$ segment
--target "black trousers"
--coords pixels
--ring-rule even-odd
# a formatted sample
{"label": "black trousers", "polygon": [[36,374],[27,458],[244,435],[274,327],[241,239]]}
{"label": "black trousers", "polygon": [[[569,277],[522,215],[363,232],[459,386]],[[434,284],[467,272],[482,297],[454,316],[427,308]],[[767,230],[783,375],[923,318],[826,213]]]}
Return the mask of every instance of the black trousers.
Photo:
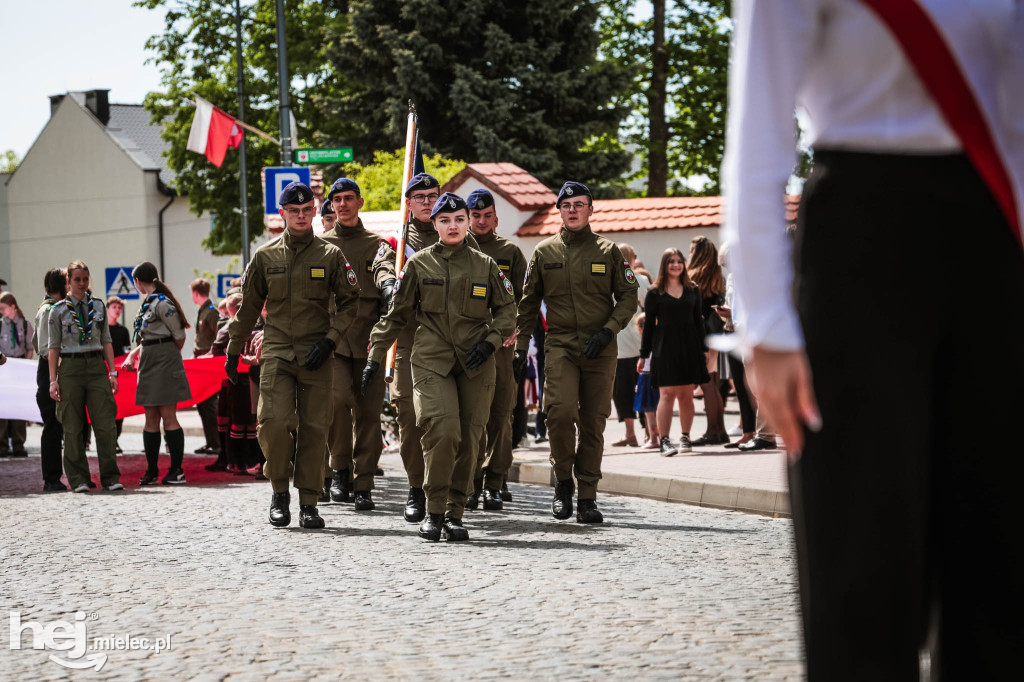
{"label": "black trousers", "polygon": [[219,394],[216,393],[209,398],[197,404],[196,409],[200,417],[203,429],[207,447],[214,448],[219,448],[220,444],[218,434],[218,424],[217,419]]}
{"label": "black trousers", "polygon": [[37,368],[37,390],[36,399],[43,421],[43,426],[40,445],[41,449],[41,462],[42,474],[44,482],[60,482],[63,472],[62,453],[63,429],[56,415],[56,402],[49,396],[49,376],[48,361],[45,354],[41,354]]}
{"label": "black trousers", "polygon": [[638,375],[636,369],[638,357],[617,359],[616,372],[613,387],[613,402],[620,422],[637,417],[633,409]]}
{"label": "black trousers", "polygon": [[730,354],[727,358],[738,402],[741,419],[741,427],[744,433],[754,433],[756,429],[756,412],[745,379],[745,368],[742,360]]}
{"label": "black trousers", "polygon": [[[800,206],[796,239],[797,303],[824,427],[819,433],[807,433],[803,455],[789,472],[798,551],[800,586],[809,680],[917,680],[919,649],[930,642],[935,680],[998,680],[1019,678],[1024,632],[1024,541],[1019,522],[1019,482],[1024,479],[1024,455],[1007,442],[1006,430],[1023,412],[1024,253],[990,193],[963,156],[900,156],[818,151]],[[998,367],[1000,384],[1013,387],[1008,400],[992,401],[989,389],[993,367]]]}

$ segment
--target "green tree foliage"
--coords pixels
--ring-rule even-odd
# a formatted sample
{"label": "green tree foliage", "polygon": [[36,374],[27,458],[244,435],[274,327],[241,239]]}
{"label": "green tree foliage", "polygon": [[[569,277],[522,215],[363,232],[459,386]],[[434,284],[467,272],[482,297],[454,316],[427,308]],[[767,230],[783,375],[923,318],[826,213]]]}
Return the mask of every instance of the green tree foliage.
{"label": "green tree foliage", "polygon": [[651,196],[662,196],[666,193],[695,193],[692,189],[670,181],[675,178],[707,175],[708,181],[698,193],[713,194],[719,193],[719,171],[724,150],[728,57],[731,24],[729,0],[653,0],[665,8],[665,31],[662,58],[667,60],[664,107],[666,123],[663,133],[652,135],[651,122],[658,117],[651,107],[658,106],[658,90],[654,72],[656,30],[653,16],[637,16],[641,3],[636,0],[603,0],[600,24],[602,39],[601,52],[604,60],[625,71],[632,79],[628,94],[632,112],[624,127],[624,140],[636,144],[643,164],[638,177],[648,177],[660,149],[664,149],[668,183],[664,186],[659,182],[648,188]]}
{"label": "green tree foliage", "polygon": [[[408,98],[415,102],[419,115],[424,149],[471,162],[512,162],[521,166],[552,187],[570,178],[594,184],[617,181],[628,166],[629,158],[620,145],[593,145],[593,141],[609,135],[614,138],[626,109],[619,97],[628,85],[628,76],[612,64],[598,62],[597,2],[567,0],[351,0],[348,16],[350,27],[326,51],[339,85],[324,101],[327,116],[353,123],[348,139],[358,150],[391,149],[404,145]],[[326,135],[324,143],[339,142]]]}
{"label": "green tree foliage", "polygon": [[16,169],[20,162],[20,158],[16,152],[12,150],[7,150],[0,155],[0,172],[5,173],[12,173]]}
{"label": "green tree foliage", "polygon": [[[167,165],[177,172],[176,189],[189,197],[190,208],[198,215],[207,210],[215,216],[213,229],[203,245],[215,253],[237,253],[240,249],[241,222],[239,211],[238,153],[230,149],[222,168],[215,168],[204,156],[185,149],[195,110],[185,102],[196,93],[232,115],[238,114],[236,80],[234,0],[136,0],[133,6],[151,9],[166,7],[164,32],[150,38],[146,46],[162,73],[162,92],[149,93],[145,102],[154,122],[164,122],[163,137],[171,142]],[[315,103],[321,92],[334,82],[322,56],[330,37],[345,31],[345,1],[286,0],[286,22],[292,110],[300,126],[299,142],[306,144],[312,141],[303,129],[329,133],[336,124],[324,116]],[[245,121],[277,138],[279,133],[275,0],[257,0],[242,4],[246,104]],[[253,238],[263,232],[261,167],[281,164],[281,147],[246,131],[249,230]]]}
{"label": "green tree foliage", "polygon": [[[343,166],[343,174],[356,181],[366,202],[363,210],[371,211],[400,209],[405,150],[400,149],[391,153],[380,151],[374,152],[373,162],[369,164],[350,163]],[[426,171],[438,179],[442,185],[452,178],[466,166],[465,162],[445,158],[439,155],[424,156],[424,166]]]}

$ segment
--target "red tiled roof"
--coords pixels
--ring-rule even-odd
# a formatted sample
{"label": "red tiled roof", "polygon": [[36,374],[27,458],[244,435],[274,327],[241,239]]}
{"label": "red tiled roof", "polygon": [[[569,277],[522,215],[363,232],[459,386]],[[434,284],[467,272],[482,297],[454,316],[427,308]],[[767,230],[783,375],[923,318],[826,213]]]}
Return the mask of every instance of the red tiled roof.
{"label": "red tiled roof", "polygon": [[[720,227],[722,223],[722,201],[720,196],[698,197],[637,198],[633,199],[594,200],[595,210],[591,224],[595,232],[619,232],[662,229],[683,229],[713,227]],[[518,237],[550,236],[558,233],[562,224],[557,207],[551,205],[526,221],[516,233]],[[795,221],[799,196],[786,195],[786,222]]]}
{"label": "red tiled roof", "polygon": [[443,191],[455,191],[470,178],[475,178],[491,191],[499,194],[521,211],[536,210],[554,204],[557,195],[528,172],[514,164],[508,163],[470,163],[444,186]]}

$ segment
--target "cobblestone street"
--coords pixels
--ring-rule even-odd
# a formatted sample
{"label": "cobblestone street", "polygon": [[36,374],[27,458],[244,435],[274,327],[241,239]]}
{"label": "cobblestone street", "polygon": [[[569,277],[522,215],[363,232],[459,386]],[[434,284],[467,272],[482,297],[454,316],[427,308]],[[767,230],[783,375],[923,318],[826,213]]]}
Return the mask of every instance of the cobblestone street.
{"label": "cobblestone street", "polygon": [[[385,456],[386,479],[377,478],[376,511],[356,514],[350,504],[321,504],[327,529],[307,532],[297,527],[298,499],[292,494],[293,525],[275,530],[265,521],[270,492],[268,483],[202,470],[209,457],[186,457],[187,486],[136,488],[145,464],[141,454],[118,458],[127,491],[42,494],[38,457],[0,460],[0,562],[3,568],[0,602],[27,622],[74,621],[76,611],[87,613],[88,636],[170,637],[170,651],[110,651],[101,672],[66,670],[47,659],[52,651],[32,650],[32,632],[24,632],[22,650],[11,650],[6,626],[0,646],[0,677],[7,679],[91,678],[112,679],[496,679],[592,679],[737,680],[798,679],[802,676],[791,521],[627,497],[600,496],[607,523],[597,528],[553,520],[549,511],[551,489],[512,484],[514,499],[503,512],[466,512],[470,544],[425,543],[400,516],[407,488],[396,456]],[[141,451],[141,436],[125,433],[120,440],[127,453]],[[30,428],[29,443],[38,444],[38,431]],[[188,438],[187,452],[202,442]],[[89,458],[97,481],[97,461]]]}

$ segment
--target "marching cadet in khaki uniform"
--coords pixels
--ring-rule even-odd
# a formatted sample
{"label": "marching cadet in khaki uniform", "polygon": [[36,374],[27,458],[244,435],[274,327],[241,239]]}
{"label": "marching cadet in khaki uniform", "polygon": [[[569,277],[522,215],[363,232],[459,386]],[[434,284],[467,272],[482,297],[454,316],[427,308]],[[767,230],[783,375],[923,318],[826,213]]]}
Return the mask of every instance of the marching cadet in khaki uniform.
{"label": "marching cadet in khaki uniform", "polygon": [[47,337],[50,397],[57,402],[56,412],[63,428],[64,442],[64,468],[70,488],[77,493],[89,492],[91,477],[85,453],[83,434],[87,409],[95,436],[102,486],[110,491],[123,489],[116,460],[116,405],[113,396],[119,386],[105,309],[102,300],[92,298],[89,293],[90,275],[88,267],[82,261],[74,261],[66,268],[70,294],[52,308],[47,319]]}
{"label": "marching cadet in khaki uniform", "polygon": [[357,396],[366,359],[371,329],[380,318],[382,302],[373,278],[372,263],[382,240],[378,235],[365,229],[359,217],[359,211],[364,203],[358,184],[346,177],[334,181],[324,205],[332,205],[336,219],[333,230],[324,233],[323,238],[341,249],[349,259],[359,283],[359,296],[354,321],[340,341],[332,359],[334,379],[332,423],[328,439],[329,460],[325,475],[333,471],[333,478],[328,484],[331,499],[337,502],[348,502],[350,491],[354,490],[355,511],[370,511],[375,507],[371,494],[374,484],[373,479],[382,451],[382,442],[380,417],[385,391],[384,372],[380,373],[368,387],[362,400]]}
{"label": "marching cadet in khaki uniform", "polygon": [[[630,321],[638,306],[637,285],[634,274],[614,243],[593,233],[588,222],[593,212],[592,196],[585,184],[566,181],[556,200],[564,224],[559,234],[538,243],[531,260],[519,308],[515,362],[516,375],[521,377],[526,365],[528,344],[543,300],[547,303],[545,358],[544,408],[551,442],[551,461],[557,481],[552,507],[553,517],[566,520],[572,513],[573,475],[579,483],[577,522],[600,523],[604,520],[596,504],[597,483],[601,477],[604,428],[610,409],[616,362],[615,335]],[[580,434],[577,448],[576,429]]]}
{"label": "marching cadet in khaki uniform", "polygon": [[[466,509],[475,510],[482,490],[484,495],[483,506],[484,510],[500,510],[503,506],[500,490],[512,464],[512,416],[516,400],[516,383],[513,372],[514,337],[510,337],[495,351],[495,391],[486,428],[478,448],[473,492],[466,504]],[[493,258],[502,274],[512,282],[516,301],[521,297],[527,264],[522,251],[512,242],[496,234],[498,219],[493,196],[485,188],[472,191],[467,200],[470,213],[470,231],[476,238],[481,252]]]}
{"label": "marching cadet in khaki uniform", "polygon": [[468,540],[469,536],[462,524],[464,506],[472,481],[476,451],[487,419],[494,386],[494,352],[513,331],[515,311],[512,283],[506,279],[492,259],[469,247],[466,239],[469,217],[464,200],[448,192],[439,198],[431,211],[440,242],[415,254],[403,270],[390,312],[376,324],[371,334],[372,346],[362,381],[363,389],[371,384],[392,342],[403,332],[414,313],[418,322],[411,354],[412,376],[417,423],[423,430],[422,445],[424,452],[427,515],[419,530],[420,537],[437,542],[443,534],[449,541]]}
{"label": "marching cadet in khaki uniform", "polygon": [[[414,524],[422,521],[425,513],[425,498],[423,490],[424,468],[423,450],[420,444],[423,432],[417,425],[413,394],[410,357],[417,322],[413,321],[398,335],[395,364],[395,380],[391,389],[398,414],[397,418],[401,442],[400,453],[408,478],[410,489],[404,513],[405,520]],[[426,173],[420,173],[412,177],[405,189],[413,217],[407,227],[406,256],[437,243],[439,238],[430,218],[433,207],[439,196],[440,186],[436,178]],[[373,263],[374,278],[384,303],[383,310],[388,310],[397,282],[394,249],[386,242],[381,242]],[[470,234],[466,241],[472,248],[478,248],[477,241]]]}
{"label": "marching cadet in khaki uniform", "polygon": [[[323,461],[330,422],[332,371],[322,368],[340,342],[354,318],[358,293],[357,279],[339,248],[313,235],[312,220],[316,213],[311,189],[295,181],[284,188],[279,196],[280,213],[288,227],[284,234],[257,249],[243,276],[241,308],[229,327],[230,339],[225,367],[230,380],[237,383],[239,356],[266,302],[267,316],[261,357],[258,438],[266,458],[263,474],[271,481],[273,493],[269,517],[273,526],[287,526],[290,522],[288,482],[294,470],[294,483],[300,498],[300,527],[321,529],[325,525],[316,508],[323,481]],[[332,316],[330,306],[333,297],[338,312]]]}

